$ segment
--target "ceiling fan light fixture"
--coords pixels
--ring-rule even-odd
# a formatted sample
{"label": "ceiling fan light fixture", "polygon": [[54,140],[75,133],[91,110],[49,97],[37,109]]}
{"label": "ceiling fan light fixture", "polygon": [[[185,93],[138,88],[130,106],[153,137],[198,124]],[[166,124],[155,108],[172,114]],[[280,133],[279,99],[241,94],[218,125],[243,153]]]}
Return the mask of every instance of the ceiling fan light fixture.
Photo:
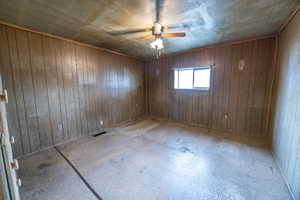
{"label": "ceiling fan light fixture", "polygon": [[164,48],[163,44],[163,40],[160,38],[156,38],[155,40],[150,43],[150,46],[155,49],[159,50]]}

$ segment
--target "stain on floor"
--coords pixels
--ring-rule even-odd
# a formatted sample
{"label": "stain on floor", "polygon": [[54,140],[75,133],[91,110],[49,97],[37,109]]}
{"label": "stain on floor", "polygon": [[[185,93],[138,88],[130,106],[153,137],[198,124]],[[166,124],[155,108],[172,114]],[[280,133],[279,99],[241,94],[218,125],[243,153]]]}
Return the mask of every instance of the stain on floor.
{"label": "stain on floor", "polygon": [[41,170],[49,168],[51,165],[50,163],[42,163],[38,165],[37,168]]}
{"label": "stain on floor", "polygon": [[[287,200],[291,199],[289,192],[269,151],[258,147],[209,135],[198,128],[171,122],[147,119],[117,128],[105,135],[98,137],[87,137],[62,145],[58,147],[79,171],[92,188],[105,200],[121,200],[125,199],[134,200],[140,199],[147,200],[163,200],[167,199],[178,200],[188,199],[193,200],[251,200],[255,199],[262,200]],[[21,168],[19,174],[23,180],[25,186],[20,189],[23,199],[37,200],[86,199],[96,199],[93,195],[85,186],[76,174],[53,148],[23,158],[20,162]],[[48,169],[46,174],[40,174],[44,169]]]}

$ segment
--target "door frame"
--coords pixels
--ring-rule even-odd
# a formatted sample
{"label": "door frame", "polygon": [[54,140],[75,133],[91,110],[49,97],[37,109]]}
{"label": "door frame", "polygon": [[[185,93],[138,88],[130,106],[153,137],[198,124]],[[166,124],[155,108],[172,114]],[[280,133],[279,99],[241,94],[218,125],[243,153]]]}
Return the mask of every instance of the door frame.
{"label": "door frame", "polygon": [[1,197],[5,200],[20,200],[19,187],[21,184],[21,180],[17,178],[18,161],[13,158],[12,144],[14,143],[14,139],[10,136],[8,128],[7,120],[6,105],[8,103],[7,94],[6,90],[3,89],[2,84],[2,79],[0,73],[0,140],[0,153],[0,157],[1,162],[0,166],[1,180],[1,189],[2,195],[0,192]]}

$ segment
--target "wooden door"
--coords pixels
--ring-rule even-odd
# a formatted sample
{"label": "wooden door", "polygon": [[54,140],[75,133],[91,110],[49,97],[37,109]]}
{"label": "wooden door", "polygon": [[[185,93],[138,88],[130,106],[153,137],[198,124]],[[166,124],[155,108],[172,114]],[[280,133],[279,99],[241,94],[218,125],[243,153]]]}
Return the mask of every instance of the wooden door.
{"label": "wooden door", "polygon": [[0,184],[0,199],[9,200],[20,200],[19,191],[18,187],[21,185],[21,180],[17,178],[16,170],[19,168],[17,160],[13,158],[13,154],[11,145],[14,143],[14,138],[9,135],[7,123],[6,110],[6,105],[5,105],[8,101],[6,91],[2,87],[2,80],[0,74],[0,142],[1,146],[0,151],[0,173],[1,177]]}

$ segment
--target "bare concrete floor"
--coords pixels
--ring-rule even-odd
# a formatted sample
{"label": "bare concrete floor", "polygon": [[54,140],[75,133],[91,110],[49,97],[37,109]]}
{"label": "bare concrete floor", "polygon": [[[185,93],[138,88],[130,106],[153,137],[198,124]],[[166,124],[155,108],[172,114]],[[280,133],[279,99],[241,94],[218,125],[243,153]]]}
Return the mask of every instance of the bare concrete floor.
{"label": "bare concrete floor", "polygon": [[[65,155],[78,170],[93,189],[105,200],[155,200],[164,200],[168,199],[177,200],[285,200],[291,199],[287,188],[274,162],[270,152],[264,149],[205,134],[201,129],[176,123],[159,121],[149,119],[123,126],[105,135],[97,137],[88,137],[57,147]],[[91,192],[71,167],[55,149],[50,149],[21,159],[20,164],[21,168],[19,174],[23,180],[24,185],[21,190],[22,197],[26,200],[84,200],[97,199]]]}

